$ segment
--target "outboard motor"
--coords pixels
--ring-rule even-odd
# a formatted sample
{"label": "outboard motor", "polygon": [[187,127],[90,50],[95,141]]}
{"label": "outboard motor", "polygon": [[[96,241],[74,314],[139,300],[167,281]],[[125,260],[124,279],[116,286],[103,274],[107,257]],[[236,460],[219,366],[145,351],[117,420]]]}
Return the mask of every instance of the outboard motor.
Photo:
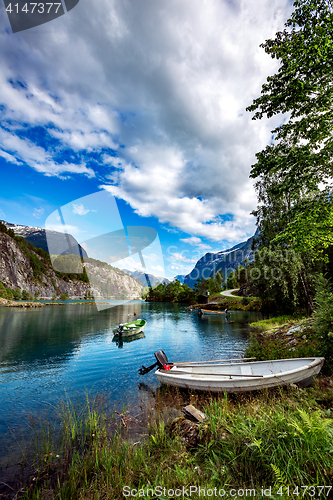
{"label": "outboard motor", "polygon": [[163,367],[163,366],[168,364],[168,360],[166,355],[164,351],[162,350],[160,350],[155,353],[154,354],[156,359],[160,369],[161,368]]}
{"label": "outboard motor", "polygon": [[120,338],[121,336],[122,338],[122,334],[124,325],[122,324],[120,324],[118,328],[117,332]]}
{"label": "outboard motor", "polygon": [[139,374],[144,375],[150,372],[153,368],[157,367],[161,369],[165,369],[170,370],[170,366],[168,364],[168,360],[166,355],[163,350],[160,350],[155,353],[154,354],[157,361],[157,362],[152,365],[148,367],[142,366],[143,367],[139,369]]}

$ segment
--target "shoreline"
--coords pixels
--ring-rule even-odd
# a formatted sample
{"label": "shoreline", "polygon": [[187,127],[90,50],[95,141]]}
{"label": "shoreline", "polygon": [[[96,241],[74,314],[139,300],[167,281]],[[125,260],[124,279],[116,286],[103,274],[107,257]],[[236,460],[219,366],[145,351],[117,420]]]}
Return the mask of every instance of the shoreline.
{"label": "shoreline", "polygon": [[[58,305],[56,306],[75,305],[84,305],[88,304],[89,305],[96,304],[96,301],[92,300],[79,302],[68,302],[74,299],[78,301],[82,299],[71,298],[67,301],[57,302],[48,302],[44,303],[36,301],[37,302],[29,301],[14,301],[7,299],[0,298],[0,306],[6,307],[25,308],[37,308],[51,305],[53,306]],[[105,301],[106,299],[103,301],[98,301],[98,304],[105,305],[110,305],[110,303]],[[140,301],[140,299],[125,299],[131,302],[135,300]],[[41,300],[49,300],[46,298],[44,299],[38,299]],[[118,300],[116,299],[109,299],[112,300]]]}

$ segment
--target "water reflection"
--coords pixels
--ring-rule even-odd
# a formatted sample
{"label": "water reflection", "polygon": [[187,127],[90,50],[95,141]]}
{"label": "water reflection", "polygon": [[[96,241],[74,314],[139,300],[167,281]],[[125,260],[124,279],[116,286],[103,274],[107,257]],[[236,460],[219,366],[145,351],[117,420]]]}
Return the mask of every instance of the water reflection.
{"label": "water reflection", "polygon": [[145,336],[144,332],[139,332],[138,334],[129,336],[130,337],[123,337],[115,336],[112,341],[115,342],[118,348],[123,348],[123,344],[129,343],[140,339],[145,338]]}
{"label": "water reflection", "polygon": [[10,308],[0,307],[0,364],[6,364],[8,368],[13,365],[17,368],[23,368],[25,363],[32,364],[36,363],[47,365],[51,359],[58,364],[65,362],[69,356],[74,355],[82,342],[86,342],[88,338],[99,333],[113,334],[112,329],[120,323],[130,320],[141,313],[141,300],[133,303],[97,312],[95,304],[80,304],[49,306],[41,308]]}
{"label": "water reflection", "polygon": [[[143,377],[137,370],[143,365],[148,366],[155,362],[154,353],[162,348],[170,361],[193,361],[234,358],[242,355],[246,349],[248,334],[247,321],[254,321],[261,318],[260,313],[232,312],[231,322],[219,317],[210,316],[199,318],[196,311],[192,312],[183,304],[149,303],[137,301],[97,312],[95,304],[54,306],[32,309],[0,308],[0,454],[5,442],[11,443],[11,433],[8,429],[18,429],[27,423],[27,415],[44,415],[47,419],[52,417],[55,405],[66,396],[70,398],[84,398],[86,389],[91,396],[100,395],[104,398],[110,411],[141,404],[142,392],[138,388],[139,384],[145,384],[149,391],[155,391],[159,385],[153,371]],[[122,339],[122,343],[114,341],[113,329],[121,323],[126,323],[134,319],[134,312],[137,319],[141,318],[147,321],[144,334],[134,339]]]}

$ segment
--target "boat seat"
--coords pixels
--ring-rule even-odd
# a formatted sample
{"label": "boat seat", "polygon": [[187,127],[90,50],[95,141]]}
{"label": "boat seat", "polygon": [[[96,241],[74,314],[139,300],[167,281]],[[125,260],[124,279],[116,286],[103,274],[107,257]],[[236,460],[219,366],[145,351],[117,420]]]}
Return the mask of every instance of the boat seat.
{"label": "boat seat", "polygon": [[241,374],[244,375],[252,375],[252,367],[249,365],[241,365]]}

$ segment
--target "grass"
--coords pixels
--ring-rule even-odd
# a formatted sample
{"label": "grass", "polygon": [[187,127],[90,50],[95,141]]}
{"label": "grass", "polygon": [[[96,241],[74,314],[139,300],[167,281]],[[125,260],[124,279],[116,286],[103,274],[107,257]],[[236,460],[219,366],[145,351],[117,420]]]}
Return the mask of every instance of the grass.
{"label": "grass", "polygon": [[262,320],[255,322],[249,324],[251,328],[257,331],[265,331],[273,329],[278,328],[285,324],[300,320],[306,317],[304,314],[297,314],[295,315],[284,315],[267,319]]}
{"label": "grass", "polygon": [[[260,311],[262,306],[262,302],[260,298],[252,297],[228,297],[217,294],[210,296],[210,302],[216,302],[216,304],[210,304],[212,303],[205,304],[201,304],[201,308],[207,308],[219,310],[225,310],[226,307],[228,310],[249,311]],[[198,304],[194,304],[193,307],[200,305]]]}
{"label": "grass", "polygon": [[[192,488],[191,499],[201,498],[193,488],[223,489],[228,493],[233,488],[255,489],[258,497],[262,487],[272,487],[272,498],[285,498],[275,492],[280,488],[294,487],[298,485],[330,485],[333,479],[333,430],[332,409],[333,393],[331,381],[324,385],[317,381],[313,387],[301,390],[294,387],[289,387],[243,395],[236,395],[181,392],[162,387],[156,394],[156,420],[149,425],[145,442],[133,444],[122,439],[120,430],[113,436],[109,436],[107,415],[101,410],[97,411],[87,400],[80,412],[68,401],[62,407],[62,434],[60,442],[48,435],[48,443],[39,443],[40,451],[36,455],[33,475],[21,491],[20,498],[31,499],[87,500],[122,499],[129,490],[141,491],[141,498],[165,500],[171,497],[176,498],[169,490]],[[178,409],[191,402],[209,417],[206,423],[201,424],[198,433],[198,442],[192,448],[188,445],[177,425],[170,426],[162,416],[166,407],[172,406]],[[223,498],[232,498],[228,494]]]}
{"label": "grass", "polygon": [[[310,357],[321,357],[322,342],[316,330],[313,326],[313,320],[301,316],[282,316],[265,320],[250,324],[252,328],[247,348],[244,355],[246,357],[254,357],[258,360],[279,359]],[[322,372],[330,375],[333,371],[330,364],[327,360],[323,368]],[[293,327],[295,329],[291,332],[288,331]],[[296,319],[297,317],[302,319]]]}

